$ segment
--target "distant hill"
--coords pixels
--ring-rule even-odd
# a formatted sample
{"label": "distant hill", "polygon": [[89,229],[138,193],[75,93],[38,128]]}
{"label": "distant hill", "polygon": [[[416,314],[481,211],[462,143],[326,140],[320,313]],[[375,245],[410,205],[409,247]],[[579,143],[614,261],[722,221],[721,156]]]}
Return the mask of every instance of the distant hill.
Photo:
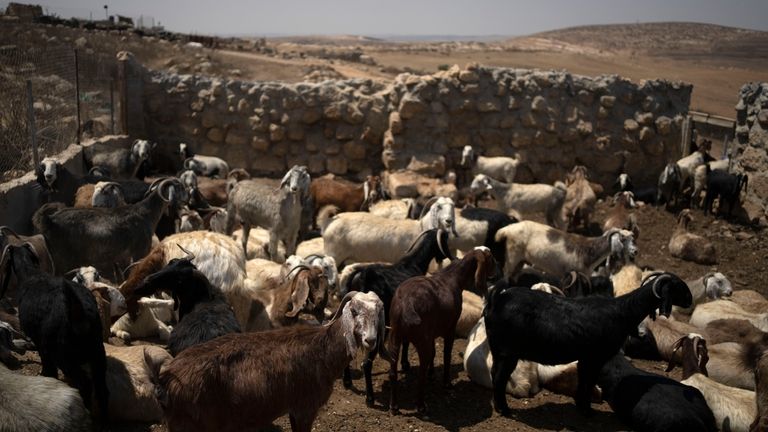
{"label": "distant hill", "polygon": [[271,42],[278,43],[291,43],[305,45],[338,45],[361,44],[377,44],[388,43],[385,40],[366,36],[354,35],[302,35],[298,36],[287,36],[267,37]]}
{"label": "distant hill", "polygon": [[[653,55],[714,55],[727,57],[768,56],[768,32],[729,27],[703,23],[677,22],[659,22],[654,23],[597,25],[573,27],[543,32],[527,36],[526,39],[543,39],[600,50],[616,52],[633,51]],[[514,43],[517,39],[512,39],[507,42]]]}

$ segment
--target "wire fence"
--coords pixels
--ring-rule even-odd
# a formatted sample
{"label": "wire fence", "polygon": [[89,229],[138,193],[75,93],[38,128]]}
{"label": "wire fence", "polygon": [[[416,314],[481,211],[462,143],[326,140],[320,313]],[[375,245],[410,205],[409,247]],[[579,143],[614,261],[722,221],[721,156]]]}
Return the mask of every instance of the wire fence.
{"label": "wire fence", "polygon": [[34,167],[36,161],[55,155],[82,138],[99,136],[111,133],[120,126],[114,124],[115,99],[113,92],[117,61],[112,57],[85,52],[78,52],[70,47],[22,48],[18,46],[2,46],[0,50],[0,181],[6,181],[19,177]]}

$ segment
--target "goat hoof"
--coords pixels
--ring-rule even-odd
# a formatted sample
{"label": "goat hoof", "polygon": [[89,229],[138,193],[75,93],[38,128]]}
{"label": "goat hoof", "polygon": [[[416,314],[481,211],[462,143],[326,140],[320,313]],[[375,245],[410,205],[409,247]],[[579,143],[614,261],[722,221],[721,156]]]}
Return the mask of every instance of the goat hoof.
{"label": "goat hoof", "polygon": [[374,407],[374,405],[375,403],[373,398],[371,397],[366,397],[366,405],[370,408]]}
{"label": "goat hoof", "polygon": [[399,415],[400,413],[398,408],[396,407],[392,408],[392,406],[389,410],[390,415],[392,416]]}
{"label": "goat hoof", "polygon": [[401,371],[403,372],[407,372],[409,371],[411,367],[409,363],[402,363],[401,366]]}
{"label": "goat hoof", "polygon": [[511,417],[511,409],[507,406],[502,406],[501,408],[497,407],[496,410],[499,414],[500,416],[507,417]]}
{"label": "goat hoof", "polygon": [[352,388],[352,386],[353,384],[351,379],[348,379],[344,378],[343,381],[343,386],[348,389]]}

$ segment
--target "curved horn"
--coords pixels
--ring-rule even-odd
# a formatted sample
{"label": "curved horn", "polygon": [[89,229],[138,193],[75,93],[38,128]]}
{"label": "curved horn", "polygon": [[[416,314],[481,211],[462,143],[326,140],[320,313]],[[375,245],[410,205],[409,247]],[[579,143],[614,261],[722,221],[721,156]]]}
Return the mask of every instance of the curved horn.
{"label": "curved horn", "polygon": [[550,285],[550,289],[555,293],[563,297],[566,297],[566,295],[564,291],[557,287],[552,285]]}
{"label": "curved horn", "polygon": [[[13,264],[9,265],[8,262],[13,245],[8,244],[4,248],[1,256],[0,257],[0,278],[2,278],[2,284],[0,284],[0,300],[4,297],[8,286],[10,282],[11,273],[13,270]],[[1,271],[4,269],[5,267],[5,271]]]}
{"label": "curved horn", "polygon": [[142,260],[138,260],[138,261],[133,262],[126,267],[122,270],[122,273],[126,279],[129,274],[129,271],[134,267],[138,265],[142,262]]}
{"label": "curved horn", "polygon": [[407,250],[406,250],[405,254],[407,254],[412,251],[421,238],[425,236],[430,230],[423,230],[411,244]]}
{"label": "curved horn", "polygon": [[578,276],[577,272],[573,270],[569,272],[569,274],[565,277],[569,277],[570,279],[569,283],[565,284],[565,279],[563,285],[563,290],[568,290],[576,283]]}
{"label": "curved horn", "polygon": [[641,286],[645,284],[646,281],[653,279],[653,283],[651,287],[652,292],[655,297],[659,299],[662,297],[657,293],[657,288],[660,282],[667,279],[669,279],[672,277],[667,273],[658,273],[660,274],[651,275],[647,278]]}
{"label": "curved horn", "polygon": [[69,272],[64,273],[63,276],[68,278],[68,277],[77,273],[80,269],[79,267],[68,271]]}
{"label": "curved horn", "polygon": [[304,257],[304,260],[307,261],[317,258],[322,259],[326,258],[325,257],[324,255],[318,254],[314,253],[316,254],[311,254]]}
{"label": "curved horn", "polygon": [[187,257],[184,259],[191,261],[195,259],[195,255],[191,252],[183,247],[178,243],[177,242],[177,247],[187,254]]}
{"label": "curved horn", "polygon": [[433,196],[425,203],[423,208],[422,209],[418,219],[421,220],[427,212],[431,209],[432,205],[440,198],[436,196]]}
{"label": "curved horn", "polygon": [[353,297],[359,293],[356,291],[350,291],[343,297],[336,311],[326,325],[327,326],[331,325],[340,317],[343,312],[343,310],[347,303],[352,300]]}
{"label": "curved horn", "polygon": [[452,261],[456,259],[451,253],[449,248],[444,247],[442,243],[442,236],[445,231],[441,229],[438,229],[436,234],[438,247],[442,254],[450,260]]}
{"label": "curved horn", "polygon": [[14,231],[14,230],[7,226],[0,226],[0,233],[7,233],[12,235],[17,238],[21,238],[19,234]]}
{"label": "curved horn", "polygon": [[299,269],[307,270],[311,270],[309,266],[302,264],[300,264],[291,269],[287,275],[283,278],[283,281],[286,281],[291,278],[291,275]]}

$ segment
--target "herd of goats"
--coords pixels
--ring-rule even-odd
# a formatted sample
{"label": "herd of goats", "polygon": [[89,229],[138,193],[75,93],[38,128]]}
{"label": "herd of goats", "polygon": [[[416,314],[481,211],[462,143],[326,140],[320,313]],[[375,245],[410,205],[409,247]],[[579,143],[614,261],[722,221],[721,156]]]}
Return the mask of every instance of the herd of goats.
{"label": "herd of goats", "polygon": [[[15,431],[77,431],[105,427],[112,421],[165,422],[171,431],[237,431],[263,428],[287,413],[293,431],[310,431],[320,408],[328,401],[339,376],[347,388],[353,385],[350,362],[362,351],[366,404],[375,406],[372,366],[377,355],[390,364],[388,410],[398,413],[398,370],[409,371],[408,347],[413,344],[420,358],[415,407],[424,412],[428,376],[433,368],[436,338],[444,339],[442,382],[448,384],[454,338],[467,338],[463,364],[471,381],[492,390],[494,410],[511,416],[506,397],[529,398],[544,389],[574,397],[577,408],[588,416],[592,402],[606,401],[627,426],[640,431],[767,431],[768,423],[768,300],[754,290],[733,290],[727,276],[715,271],[685,282],[672,273],[636,266],[638,225],[633,211],[641,202],[679,210],[678,225],[668,243],[671,255],[702,264],[716,264],[718,255],[708,239],[688,231],[694,207],[729,215],[746,187],[746,176],[731,173],[731,162],[710,158],[708,142],[662,171],[653,190],[636,190],[626,172],[618,173],[611,208],[598,236],[589,236],[595,204],[605,193],[603,186],[590,182],[586,167],[577,166],[556,185],[513,183],[520,158],[480,156],[466,146],[459,168],[464,179],[455,196],[391,200],[377,175],[357,184],[327,176],[311,179],[306,167],[294,166],[279,180],[253,177],[219,158],[194,154],[188,145],[180,144],[177,176],[151,177],[154,144],[138,139],[128,148],[99,144],[83,149],[88,175],[78,176],[52,157],[38,165],[36,187],[48,199],[31,218],[36,235],[20,235],[7,227],[0,227],[0,429]],[[683,368],[682,382],[634,368],[627,357],[663,360]],[[15,372],[26,349],[39,352],[43,376],[26,376]],[[498,209],[455,204],[490,193]],[[60,369],[68,384],[57,380]]]}

